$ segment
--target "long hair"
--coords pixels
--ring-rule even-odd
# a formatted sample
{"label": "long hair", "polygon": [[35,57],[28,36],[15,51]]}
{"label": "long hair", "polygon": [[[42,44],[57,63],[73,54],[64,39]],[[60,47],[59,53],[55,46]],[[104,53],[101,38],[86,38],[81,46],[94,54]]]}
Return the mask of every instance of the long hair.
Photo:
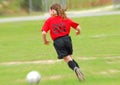
{"label": "long hair", "polygon": [[63,9],[60,4],[56,3],[50,6],[51,11],[52,9],[56,10],[58,16],[60,16],[64,19],[68,18],[67,17],[65,12],[66,10],[67,9]]}

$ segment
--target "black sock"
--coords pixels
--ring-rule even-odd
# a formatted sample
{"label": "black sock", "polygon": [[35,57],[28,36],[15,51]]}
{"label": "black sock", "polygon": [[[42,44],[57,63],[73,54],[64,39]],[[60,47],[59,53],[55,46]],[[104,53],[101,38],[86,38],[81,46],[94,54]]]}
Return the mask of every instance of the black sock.
{"label": "black sock", "polygon": [[73,71],[75,67],[77,67],[75,63],[73,61],[69,61],[68,64],[69,68],[70,67]]}
{"label": "black sock", "polygon": [[73,59],[73,61],[78,68],[79,68],[79,66],[77,62]]}

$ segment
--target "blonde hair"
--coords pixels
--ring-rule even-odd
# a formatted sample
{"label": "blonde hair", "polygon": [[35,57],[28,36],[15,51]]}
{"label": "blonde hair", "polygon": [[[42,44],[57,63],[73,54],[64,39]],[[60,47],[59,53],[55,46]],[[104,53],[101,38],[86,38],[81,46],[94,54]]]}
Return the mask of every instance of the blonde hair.
{"label": "blonde hair", "polygon": [[66,10],[67,9],[63,9],[60,4],[54,3],[56,4],[51,5],[50,7],[51,11],[52,9],[56,10],[58,16],[60,16],[64,19],[68,18],[67,17],[65,12]]}

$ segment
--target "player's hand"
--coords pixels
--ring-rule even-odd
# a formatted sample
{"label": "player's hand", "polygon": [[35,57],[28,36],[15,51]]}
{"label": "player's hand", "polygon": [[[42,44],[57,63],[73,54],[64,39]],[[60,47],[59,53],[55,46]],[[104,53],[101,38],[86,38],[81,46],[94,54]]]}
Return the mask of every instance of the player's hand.
{"label": "player's hand", "polygon": [[49,45],[50,41],[47,40],[45,41],[44,42],[45,45]]}
{"label": "player's hand", "polygon": [[80,28],[79,24],[76,28],[76,35],[79,35],[80,33]]}
{"label": "player's hand", "polygon": [[80,31],[76,31],[76,35],[79,35],[80,33]]}

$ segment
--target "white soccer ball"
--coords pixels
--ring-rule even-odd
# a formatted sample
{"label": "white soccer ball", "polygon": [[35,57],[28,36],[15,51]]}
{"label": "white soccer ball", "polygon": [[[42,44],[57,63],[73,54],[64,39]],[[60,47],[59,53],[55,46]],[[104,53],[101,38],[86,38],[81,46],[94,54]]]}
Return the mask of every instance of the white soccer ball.
{"label": "white soccer ball", "polygon": [[38,84],[40,82],[41,76],[39,73],[40,72],[34,71],[32,71],[28,73],[26,77],[27,82],[32,85],[33,84]]}

